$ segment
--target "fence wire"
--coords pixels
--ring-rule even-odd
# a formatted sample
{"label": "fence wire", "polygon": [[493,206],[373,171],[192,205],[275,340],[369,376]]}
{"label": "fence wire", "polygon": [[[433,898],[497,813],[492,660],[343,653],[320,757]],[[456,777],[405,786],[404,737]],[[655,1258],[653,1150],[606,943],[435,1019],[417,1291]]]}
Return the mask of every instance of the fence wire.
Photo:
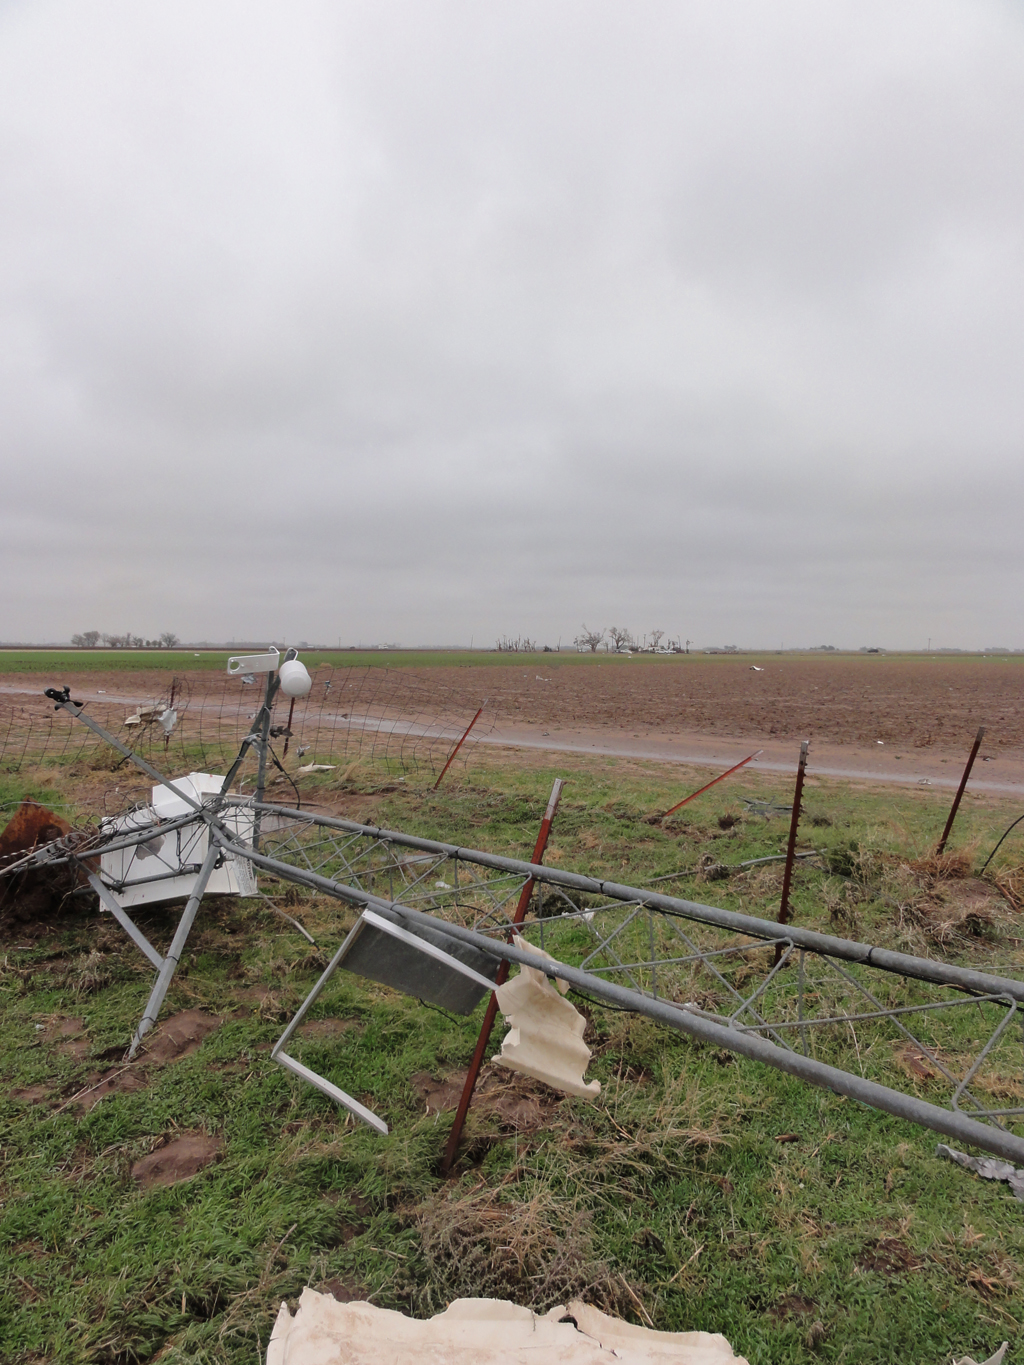
{"label": "fence wire", "polygon": [[[1015,1132],[1024,1132],[1024,1037],[1020,1002],[1009,994],[968,992],[800,948],[781,926],[766,925],[764,937],[736,934],[681,910],[674,913],[652,906],[639,889],[631,896],[581,893],[549,881],[547,869],[539,871],[521,937],[571,966],[740,1031],[755,1034],[779,1046]],[[428,841],[345,822],[347,829],[330,828],[315,816],[299,820],[275,807],[263,817],[266,854],[280,861],[490,936],[508,934],[526,875],[479,864],[471,850],[442,851]]]}
{"label": "fence wire", "polygon": [[[338,668],[324,663],[313,671],[311,693],[293,701],[279,692],[273,701],[272,752],[288,772],[316,763],[342,768],[354,763],[391,776],[419,771],[437,775],[474,714],[460,693],[430,673],[367,666]],[[253,674],[251,682],[203,670],[169,677],[160,692],[133,692],[129,676],[118,694],[76,690],[75,699],[86,704],[88,715],[144,759],[168,771],[219,771],[232,760],[264,700],[264,676]],[[105,742],[44,698],[41,682],[38,696],[0,693],[0,773],[17,773],[33,767],[109,769],[122,763]],[[497,715],[487,707],[456,762],[466,762],[473,742],[494,730]]]}

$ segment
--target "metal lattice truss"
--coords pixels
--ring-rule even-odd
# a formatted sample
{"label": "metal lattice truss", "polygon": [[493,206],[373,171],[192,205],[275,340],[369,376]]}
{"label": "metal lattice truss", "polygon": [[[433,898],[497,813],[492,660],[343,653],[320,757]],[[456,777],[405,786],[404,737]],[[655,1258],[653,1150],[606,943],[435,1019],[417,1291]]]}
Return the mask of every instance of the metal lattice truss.
{"label": "metal lattice truss", "polygon": [[782,1051],[831,1065],[849,1066],[861,1075],[903,1079],[942,1097],[952,1110],[1001,1127],[1024,1114],[1024,1040],[1017,1014],[1024,1001],[1024,983],[766,921],[689,901],[347,821],[264,806],[265,854],[303,873],[365,893],[365,900],[418,910],[492,939],[508,937],[521,887],[534,881],[533,912],[516,933],[592,978],[622,986],[643,1000],[660,1001],[742,1036],[767,1040]]}
{"label": "metal lattice truss", "polygon": [[[158,971],[132,1050],[156,1019],[212,874],[228,860],[243,860],[265,874],[313,889],[357,908],[361,915],[273,1051],[278,1060],[382,1131],[387,1129],[369,1111],[283,1050],[332,974],[353,951],[354,935],[376,934],[404,951],[428,955],[437,967],[475,980],[482,997],[500,961],[525,963],[567,983],[583,996],[643,1015],[703,1042],[734,1052],[1023,1164],[1024,1062],[1020,1025],[1024,982],[772,922],[660,893],[231,794],[229,784],[248,747],[261,743],[255,727],[218,794],[196,801],[112,736],[102,736],[152,778],[180,792],[189,810],[175,820],[89,840],[68,836],[0,870],[4,876],[49,863],[78,863],[101,898]],[[181,828],[190,821],[204,824],[203,856],[169,948],[162,954],[142,936],[95,869],[97,853],[131,849]],[[518,927],[519,945],[510,942],[514,909],[527,882],[533,884],[532,914]],[[101,735],[101,729],[67,699],[58,702]]]}

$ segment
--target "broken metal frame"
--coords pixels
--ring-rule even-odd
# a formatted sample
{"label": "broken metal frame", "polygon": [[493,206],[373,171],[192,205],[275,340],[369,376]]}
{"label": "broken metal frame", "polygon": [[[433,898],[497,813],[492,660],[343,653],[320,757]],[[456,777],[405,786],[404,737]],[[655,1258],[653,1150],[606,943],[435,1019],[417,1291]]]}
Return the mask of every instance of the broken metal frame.
{"label": "broken metal frame", "polygon": [[284,1049],[323,990],[338,969],[342,966],[364,933],[367,925],[393,938],[408,948],[425,955],[449,970],[467,978],[487,992],[492,992],[495,982],[483,976],[451,954],[447,954],[430,942],[406,930],[368,908],[364,908],[358,919],[271,1051],[272,1059],[326,1095],[383,1136],[389,1133],[388,1125],[370,1110],[324,1077],[299,1062]]}
{"label": "broken metal frame", "polygon": [[[224,853],[212,836],[216,829],[228,833],[219,818],[228,799],[228,791],[250,748],[256,748],[258,757],[257,798],[263,798],[272,706],[281,681],[275,668],[269,670],[263,704],[216,796],[211,801],[198,800],[84,713],[84,705],[71,699],[69,689],[47,689],[45,695],[55,703],[54,710],[65,710],[163,788],[167,788],[190,808],[186,815],[146,825],[129,835],[121,831],[113,838],[95,840],[71,850],[63,839],[2,871],[6,874],[43,862],[73,862],[81,868],[99,897],[101,908],[108,910],[157,971],[147,1004],[130,1044],[128,1057],[134,1059],[142,1040],[157,1020],[213,870],[223,861]],[[194,869],[196,877],[167,951],[161,956],[93,870],[98,854],[146,845],[162,835],[201,821],[207,825],[210,836],[202,863],[196,869],[178,867],[152,879],[165,881]],[[261,799],[254,804],[253,846],[259,848]],[[288,650],[284,662],[295,658],[298,651]]]}
{"label": "broken metal frame", "polygon": [[[1009,1160],[1024,1163],[1024,1138],[955,1108],[947,1109],[822,1062],[807,1054],[762,1038],[758,1030],[767,1027],[762,1019],[756,1029],[718,1018],[687,1003],[679,1004],[605,980],[604,976],[520,949],[504,941],[362,890],[250,850],[248,855],[256,866],[355,906],[396,915],[410,930],[429,927],[498,959],[533,967],[597,1000],[647,1017],[699,1040],[759,1061],[803,1080],[981,1148]],[[1024,983],[995,978],[1006,989],[984,993],[1007,1003],[1015,1016],[1024,1000]],[[214,829],[211,837],[227,851],[241,857],[243,850]],[[547,875],[570,876],[557,870],[519,864],[533,871],[538,882]],[[590,883],[609,892],[609,883]],[[799,947],[787,944],[787,957]],[[777,938],[765,936],[765,942],[773,945]]]}
{"label": "broken metal frame", "polygon": [[[952,1109],[970,1103],[977,1119],[1001,1120],[1024,1112],[983,1104],[968,1088],[980,1065],[1009,1026],[1011,1016],[1001,1010],[998,1024],[962,1077],[954,1074],[932,1047],[906,1027],[913,1015],[925,1018],[944,1007],[1003,1003],[1015,1012],[1024,1002],[1024,983],[948,963],[903,954],[793,926],[786,927],[735,912],[405,834],[274,806],[267,807],[280,821],[295,821],[277,856],[288,858],[288,848],[302,847],[299,821],[319,840],[312,858],[304,851],[305,870],[317,876],[331,870],[331,847],[342,849],[341,881],[377,896],[382,878],[388,881],[387,901],[415,907],[432,901],[431,910],[443,916],[471,911],[476,918],[474,929],[503,934],[512,922],[507,911],[495,926],[493,909],[479,907],[481,899],[498,899],[484,875],[533,881],[567,907],[562,913],[532,917],[521,931],[538,934],[543,949],[545,933],[574,921],[585,927],[596,944],[580,965],[590,976],[620,975],[636,993],[659,999],[658,973],[689,963],[699,964],[733,1000],[732,1015],[700,1012],[733,1028],[768,1033],[780,1048],[792,1050],[786,1035],[797,1029],[803,1052],[810,1052],[812,1032],[825,1023],[808,1010],[809,988],[823,983],[807,979],[809,960],[833,970],[845,990],[866,1003],[826,1017],[829,1024],[850,1030],[857,1044],[853,1025],[876,1019],[889,1019],[897,1035],[953,1087]],[[884,1006],[855,972],[864,967],[968,994],[920,1004]],[[767,947],[775,948],[780,959],[752,993],[739,992],[720,968],[724,961]],[[782,984],[781,969],[796,962],[795,1019],[767,1018],[758,1006],[771,987]],[[719,949],[700,944],[681,926],[686,921],[747,936],[754,941]],[[618,955],[618,942],[632,923],[644,920],[651,945],[648,955],[635,961]],[[427,870],[394,892],[396,869],[404,873],[413,852],[428,860]],[[453,894],[439,897],[424,889],[424,881],[447,861],[454,869],[450,881],[436,884]],[[654,950],[655,921],[666,926],[685,952]],[[626,918],[606,932],[599,927],[612,909],[626,912]],[[608,901],[582,912],[576,903],[580,892]],[[505,879],[497,882],[498,893],[508,901],[512,889]]]}
{"label": "broken metal frame", "polygon": [[[509,962],[524,962],[587,993],[833,1090],[1013,1160],[1024,1162],[1024,1140],[1004,1128],[1001,1121],[1024,1111],[986,1107],[967,1088],[1024,1003],[1024,982],[858,943],[790,925],[783,932],[769,921],[645,890],[361,824],[227,795],[227,787],[248,746],[260,743],[262,727],[254,726],[218,796],[206,806],[199,803],[83,714],[79,705],[57,694],[58,709],[67,709],[155,780],[175,791],[210,828],[210,844],[204,866],[214,863],[216,850],[361,908],[394,913],[411,929],[422,924]],[[826,1023],[848,1027],[856,1043],[855,1022],[886,1017],[955,1088],[949,1111],[816,1059],[808,1044],[812,1029]],[[581,968],[534,957],[500,941],[511,925],[504,905],[530,880],[561,898],[570,911],[531,920],[522,932],[539,932],[542,950],[545,930],[575,922],[593,936],[598,946]],[[961,1079],[905,1027],[905,1016],[964,1003],[1006,1005],[995,1030]],[[684,961],[699,962],[735,999],[733,1015],[720,1015],[689,1002],[668,1001],[659,990],[657,972]],[[805,1010],[806,959],[827,963],[850,987],[867,998],[874,1010],[816,1018]],[[965,992],[972,998],[887,1008],[853,975],[853,967],[864,967]],[[298,866],[241,843],[220,817],[225,806],[249,806],[264,823],[264,831],[287,834],[280,851],[298,852],[306,866]],[[197,884],[182,916],[132,1045],[134,1050],[156,1016],[201,900],[203,886]],[[780,961],[747,997],[718,969],[721,960],[760,947],[775,948]],[[798,968],[797,1018],[768,1020],[756,1007],[795,955]],[[756,940],[710,951],[679,927],[686,920]],[[20,863],[71,862],[88,865],[103,845],[67,849],[63,840]],[[624,963],[616,950],[626,928],[647,921],[649,956]],[[682,957],[658,955],[655,921],[670,927],[690,952]],[[434,889],[455,893],[446,905],[425,885],[427,877],[449,862],[454,866],[453,885],[439,880]],[[390,885],[387,899],[363,887],[361,881],[375,881],[386,871]],[[627,922],[603,934],[599,927],[613,910],[627,911]],[[460,914],[471,908],[477,921],[472,928],[444,919],[454,908]],[[163,827],[151,825],[123,844],[149,841]],[[323,846],[305,846],[297,831],[314,829]],[[796,1024],[803,1051],[790,1047],[784,1034]],[[606,901],[584,910],[578,905],[580,893]],[[604,979],[617,971],[630,981],[628,988]],[[341,862],[346,880],[322,874]],[[425,863],[427,868],[410,879],[406,869]],[[392,895],[396,872],[402,883],[397,901]],[[409,903],[410,897],[431,908],[429,915]],[[611,960],[607,967],[590,965],[598,955]],[[974,1106],[973,1116],[962,1112],[965,1099]],[[468,897],[487,900],[483,910]]]}

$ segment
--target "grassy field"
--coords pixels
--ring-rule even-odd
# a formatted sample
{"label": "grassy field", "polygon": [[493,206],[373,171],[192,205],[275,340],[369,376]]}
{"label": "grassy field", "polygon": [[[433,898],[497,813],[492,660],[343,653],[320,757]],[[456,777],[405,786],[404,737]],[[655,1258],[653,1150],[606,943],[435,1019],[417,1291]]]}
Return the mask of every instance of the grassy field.
{"label": "grassy field", "polygon": [[[0,649],[0,674],[71,672],[224,670],[228,658],[234,653],[251,651],[240,647],[236,650],[131,650],[97,649],[34,650]],[[320,650],[302,649],[300,654],[310,668],[319,665],[403,668],[460,667],[496,665],[548,666],[553,663],[583,665],[597,661],[627,665],[630,658],[602,653],[595,655],[564,651],[560,653],[511,654],[494,651],[426,650]],[[696,656],[644,656],[661,665],[705,657]]]}
{"label": "grassy field", "polygon": [[[250,652],[247,646],[221,650],[71,649],[0,649],[0,674],[103,672],[223,670],[232,653]],[[630,657],[604,652],[582,654],[565,648],[558,652],[519,654],[489,650],[300,650],[301,656],[311,669],[320,664],[357,667],[374,666],[392,668],[479,667],[483,666],[541,668],[611,664],[627,668],[633,661]],[[696,651],[690,654],[632,656],[661,668],[730,665],[740,658],[748,665],[779,657],[778,652],[706,655]],[[789,651],[782,657],[789,661],[827,662],[841,659],[871,667],[878,661],[876,656]],[[936,656],[892,653],[882,656],[890,662],[931,657],[953,664],[959,660],[978,660],[979,655]],[[1024,664],[1024,656],[992,656],[999,663]]]}
{"label": "grassy field", "polygon": [[[112,924],[84,906],[37,939],[13,936],[2,946],[2,1174],[0,1328],[5,1363],[255,1362],[264,1351],[277,1307],[310,1284],[425,1316],[459,1295],[497,1295],[542,1308],[579,1294],[622,1316],[669,1330],[720,1330],[750,1362],[939,1362],[968,1352],[983,1360],[1002,1340],[1021,1341],[1024,1217],[1005,1185],[981,1181],[934,1157],[935,1135],[655,1027],[646,1020],[588,1004],[591,1071],[604,1087],[597,1103],[563,1098],[534,1083],[492,1076],[471,1112],[461,1163],[448,1181],[437,1172],[452,1113],[426,1112],[425,1098],[465,1067],[479,1026],[340,972],[318,1004],[301,1056],[383,1114],[393,1129],[384,1140],[343,1118],[327,1099],[289,1079],[268,1051],[352,918],[337,902],[265,882],[265,889],[315,936],[315,949],[264,903],[221,900],[203,909],[163,1014],[197,1011],[218,1021],[192,1053],[160,1045],[126,1068],[123,1051],[148,993],[152,971]],[[785,846],[786,820],[750,814],[740,797],[789,802],[789,786],[764,774],[739,774],[661,825],[647,820],[701,781],[700,774],[626,760],[552,764],[547,756],[478,756],[454,784],[433,796],[423,783],[310,779],[303,790],[356,818],[519,856],[528,855],[554,775],[570,777],[546,861],[640,885],[674,872],[666,890],[775,918],[780,870],[772,863],[708,883],[708,868],[775,853]],[[1011,902],[979,920],[937,916],[928,856],[944,820],[947,800],[931,792],[852,788],[815,778],[808,788],[802,839],[828,855],[797,873],[796,922],[1019,974],[1022,956]],[[981,862],[1017,810],[1005,802],[968,796],[957,825],[952,875]],[[211,1139],[218,1158],[186,1182],[141,1189],[132,1167],[183,1136]],[[23,795],[74,806],[75,786],[53,769],[2,779],[0,805]],[[1021,883],[1022,843],[1012,834],[991,870],[1012,896]],[[138,918],[156,943],[166,943],[175,916],[157,908]],[[113,1082],[98,1104],[76,1097],[107,1074]]]}

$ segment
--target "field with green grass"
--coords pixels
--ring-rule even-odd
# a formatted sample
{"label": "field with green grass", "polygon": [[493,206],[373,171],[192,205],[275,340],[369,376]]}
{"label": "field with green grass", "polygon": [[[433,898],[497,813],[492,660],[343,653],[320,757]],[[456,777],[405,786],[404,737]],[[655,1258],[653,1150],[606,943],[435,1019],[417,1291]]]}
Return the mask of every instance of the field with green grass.
{"label": "field with green grass", "polygon": [[[9,1363],[255,1362],[263,1356],[277,1308],[309,1285],[425,1316],[459,1296],[489,1295],[543,1308],[579,1295],[620,1316],[667,1330],[720,1330],[750,1362],[940,1362],[1024,1339],[1024,1208],[1001,1183],[983,1181],[935,1157],[936,1135],[596,1003],[582,1001],[601,1097],[590,1104],[491,1068],[471,1111],[459,1164],[448,1180],[438,1173],[459,1077],[469,1060],[482,1013],[460,1020],[342,972],[333,979],[303,1033],[301,1058],[382,1114],[393,1131],[380,1139],[272,1063],[268,1052],[354,917],[337,902],[263,878],[260,887],[314,936],[314,948],[265,902],[221,899],[204,906],[163,1011],[166,1022],[129,1066],[124,1050],[149,991],[152,970],[109,919],[79,900],[41,933],[8,925],[0,959],[2,1168],[0,1338]],[[736,866],[785,849],[786,817],[759,814],[741,800],[789,804],[790,783],[763,773],[739,773],[661,824],[649,820],[707,777],[646,762],[481,754],[437,795],[413,772],[400,784],[363,768],[344,784],[332,773],[304,781],[304,798],[364,821],[516,856],[528,856],[554,776],[569,777],[546,862],[660,890],[775,918],[780,865]],[[796,923],[1019,976],[1024,954],[1018,933],[1024,827],[1010,836],[986,874],[987,910],[968,913],[959,896],[1017,810],[1007,799],[966,797],[946,863],[929,858],[949,807],[945,795],[811,780],[799,846],[821,851],[796,872]],[[0,778],[0,807],[28,794],[76,813],[76,781],[55,767]],[[156,944],[167,943],[176,915],[158,907],[137,916]],[[161,1185],[175,1154],[201,1168],[189,1178]],[[882,1064],[866,1032],[858,1041],[866,1068]],[[80,814],[94,815],[83,779]],[[931,1081],[910,1080],[928,1098]]]}
{"label": "field with green grass", "polygon": [[[730,668],[740,661],[747,666],[781,658],[788,663],[845,663],[873,668],[881,661],[877,656],[792,651],[782,654],[774,651],[720,654],[620,655],[604,651],[581,653],[565,648],[558,651],[527,653],[501,652],[494,650],[452,650],[303,649],[299,652],[311,670],[322,663],[336,667],[438,668],[497,667],[584,667],[607,663],[627,669],[634,661],[663,668],[683,667]],[[32,673],[73,673],[213,670],[222,672],[230,655],[253,652],[249,645],[228,648],[195,650],[185,649],[0,649],[0,675]],[[927,658],[946,665],[977,662],[983,655],[934,656],[891,653],[881,657],[889,663],[914,662]],[[1023,655],[994,658],[990,661],[1022,667]]]}
{"label": "field with green grass", "polygon": [[[0,649],[0,674],[70,672],[102,672],[224,670],[231,655],[253,652],[247,646],[222,650],[70,649]],[[627,666],[629,657],[610,654],[579,654],[575,652],[515,654],[480,650],[326,650],[304,649],[299,652],[311,669],[320,664],[335,666],[407,668],[506,666],[519,664],[537,667],[553,663],[579,665],[595,662],[611,662]],[[697,655],[644,656],[647,661],[665,665],[677,660],[698,659]]]}

